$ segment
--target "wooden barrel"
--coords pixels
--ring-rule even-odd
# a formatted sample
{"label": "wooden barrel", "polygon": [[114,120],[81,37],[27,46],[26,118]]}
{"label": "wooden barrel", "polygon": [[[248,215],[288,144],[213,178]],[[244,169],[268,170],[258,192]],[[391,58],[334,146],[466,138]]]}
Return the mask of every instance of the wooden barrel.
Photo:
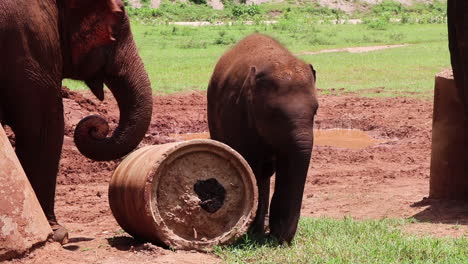
{"label": "wooden barrel", "polygon": [[257,206],[258,196],[255,177],[248,164],[237,152],[225,144],[208,139],[195,140],[143,147],[127,156],[114,172],[109,186],[109,203],[114,216],[122,228],[137,239],[165,245],[175,249],[194,249],[209,252],[214,246],[229,243],[245,233],[248,229],[255,216]]}

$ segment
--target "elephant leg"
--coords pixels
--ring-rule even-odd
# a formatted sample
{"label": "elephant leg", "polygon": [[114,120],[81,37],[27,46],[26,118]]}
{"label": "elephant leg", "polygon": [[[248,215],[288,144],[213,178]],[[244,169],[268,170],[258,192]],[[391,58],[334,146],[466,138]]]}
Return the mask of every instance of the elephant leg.
{"label": "elephant leg", "polygon": [[258,193],[258,206],[255,219],[252,225],[252,231],[257,234],[264,235],[265,228],[264,224],[266,215],[268,211],[269,204],[269,200],[270,178],[268,177],[261,177],[257,179]]}
{"label": "elephant leg", "polygon": [[271,162],[267,163],[261,163],[255,167],[254,173],[256,177],[258,189],[258,205],[257,209],[256,216],[252,225],[252,230],[255,234],[259,234],[263,236],[265,232],[265,218],[268,212],[269,205],[270,191],[270,178],[273,173],[273,167]]}
{"label": "elephant leg", "polygon": [[281,242],[291,242],[296,232],[302,204],[302,199],[307,173],[307,169],[309,165],[310,155],[303,155],[305,156],[290,154],[292,155],[279,157],[277,162],[275,184],[274,193],[271,201],[269,222],[270,224],[270,234],[275,237]]}
{"label": "elephant leg", "polygon": [[290,243],[296,232],[298,222],[300,214],[301,201],[297,199],[302,199],[302,194],[300,192],[301,198],[294,198],[291,196],[298,196],[296,188],[294,183],[283,179],[277,175],[276,177],[275,188],[271,203],[269,223],[270,225],[270,234],[275,237],[281,242],[287,241],[286,242]]}
{"label": "elephant leg", "polygon": [[10,121],[11,125],[16,137],[16,153],[41,205],[42,208],[54,232],[54,240],[61,242],[66,242],[68,235],[67,230],[58,224],[55,215],[54,208],[54,204],[56,185],[56,180],[63,141],[64,131],[64,122],[62,101],[57,91],[44,91],[37,97],[31,95],[29,100],[26,99],[19,103]]}

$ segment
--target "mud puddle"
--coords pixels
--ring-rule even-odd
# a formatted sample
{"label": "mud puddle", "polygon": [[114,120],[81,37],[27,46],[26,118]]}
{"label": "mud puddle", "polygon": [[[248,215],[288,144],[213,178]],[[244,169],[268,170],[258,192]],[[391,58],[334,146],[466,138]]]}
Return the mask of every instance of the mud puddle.
{"label": "mud puddle", "polygon": [[210,137],[209,132],[204,132],[200,133],[195,133],[177,134],[169,134],[169,137],[173,138],[177,140],[183,140],[202,139],[209,139]]}
{"label": "mud puddle", "polygon": [[[314,145],[319,146],[327,146],[351,149],[355,150],[367,148],[377,144],[381,142],[381,140],[375,139],[365,132],[361,130],[355,129],[327,129],[325,130],[314,130]],[[201,133],[173,134],[168,135],[172,138],[179,140],[204,139],[209,138],[209,132],[205,132]]]}
{"label": "mud puddle", "polygon": [[363,149],[377,144],[382,141],[375,139],[365,132],[361,130],[355,129],[329,129],[325,130],[314,130],[314,144],[320,146],[328,146],[344,148],[351,149]]}

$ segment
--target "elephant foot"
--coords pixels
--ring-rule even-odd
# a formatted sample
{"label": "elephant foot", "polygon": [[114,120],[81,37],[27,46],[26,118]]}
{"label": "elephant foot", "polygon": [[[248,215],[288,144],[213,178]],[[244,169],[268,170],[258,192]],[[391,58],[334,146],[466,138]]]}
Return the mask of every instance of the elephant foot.
{"label": "elephant foot", "polygon": [[265,217],[264,221],[264,225],[265,229],[264,230],[265,234],[269,234],[270,230],[269,220],[269,216],[268,213]]}
{"label": "elephant foot", "polygon": [[262,236],[264,236],[269,233],[269,217],[267,214],[263,219],[259,218],[256,218],[252,224],[250,229],[251,233]]}
{"label": "elephant foot", "polygon": [[64,227],[60,225],[56,222],[55,221],[53,222],[49,222],[51,227],[53,231],[53,235],[52,239],[57,242],[58,242],[63,245],[64,244],[68,243],[68,230]]}

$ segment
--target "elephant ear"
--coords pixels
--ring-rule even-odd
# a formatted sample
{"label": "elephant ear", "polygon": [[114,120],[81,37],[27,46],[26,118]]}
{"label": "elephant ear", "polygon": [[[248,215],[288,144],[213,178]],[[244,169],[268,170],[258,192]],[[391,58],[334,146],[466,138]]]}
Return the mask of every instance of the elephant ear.
{"label": "elephant ear", "polygon": [[123,10],[122,12],[123,3],[119,0],[69,0],[70,15],[69,19],[70,23],[70,34],[72,60],[75,65],[79,64],[82,58],[88,53],[95,48],[112,43],[115,39],[113,36],[115,26],[122,18]]}
{"label": "elephant ear", "polygon": [[103,75],[98,75],[85,81],[86,85],[90,88],[93,94],[101,101],[105,100],[104,99],[104,79]]}
{"label": "elephant ear", "polygon": [[312,64],[309,64],[311,70],[313,75],[314,81],[315,83],[316,81],[316,72]]}
{"label": "elephant ear", "polygon": [[249,99],[251,97],[251,93],[250,89],[255,86],[256,83],[257,69],[255,66],[251,66],[244,81],[238,96],[236,103],[239,103],[239,101],[242,95],[245,94],[246,94]]}

